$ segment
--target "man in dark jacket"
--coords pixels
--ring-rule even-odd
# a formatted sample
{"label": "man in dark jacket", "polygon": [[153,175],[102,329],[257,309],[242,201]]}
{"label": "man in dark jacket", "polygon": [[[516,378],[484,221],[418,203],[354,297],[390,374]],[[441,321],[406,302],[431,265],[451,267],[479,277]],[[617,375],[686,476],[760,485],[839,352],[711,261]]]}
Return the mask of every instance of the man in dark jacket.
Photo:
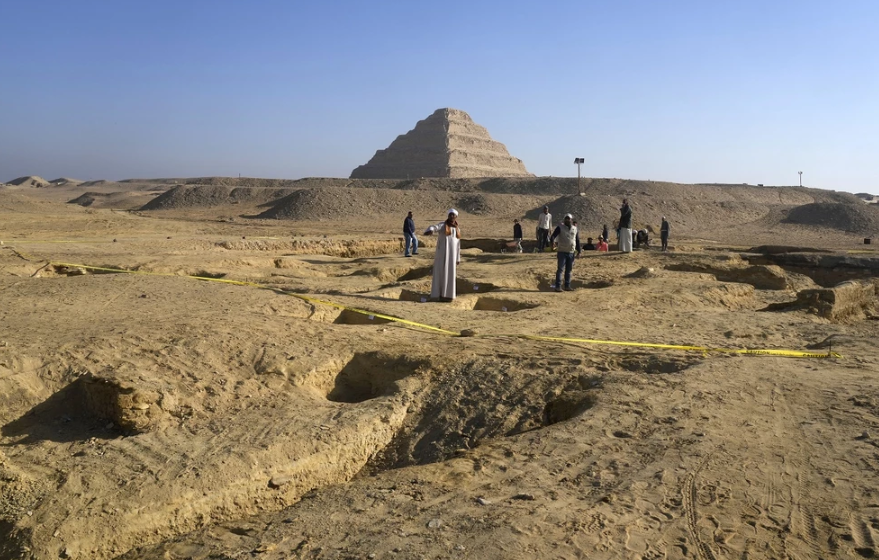
{"label": "man in dark jacket", "polygon": [[523,231],[518,219],[514,220],[513,234],[514,240],[516,243],[516,250],[519,254],[523,252],[522,244],[521,244],[523,237]]}
{"label": "man in dark jacket", "polygon": [[403,229],[405,245],[405,257],[410,257],[410,243],[412,248],[411,255],[418,255],[418,241],[415,232],[415,226],[412,212],[410,211],[404,221]]}
{"label": "man in dark jacket", "polygon": [[667,251],[668,245],[668,239],[670,230],[670,226],[665,216],[663,216],[661,226],[661,241],[662,251]]}
{"label": "man in dark jacket", "polygon": [[631,252],[633,239],[632,234],[632,211],[627,199],[623,199],[623,204],[620,210],[621,213],[619,222],[620,234],[619,250],[623,252]]}

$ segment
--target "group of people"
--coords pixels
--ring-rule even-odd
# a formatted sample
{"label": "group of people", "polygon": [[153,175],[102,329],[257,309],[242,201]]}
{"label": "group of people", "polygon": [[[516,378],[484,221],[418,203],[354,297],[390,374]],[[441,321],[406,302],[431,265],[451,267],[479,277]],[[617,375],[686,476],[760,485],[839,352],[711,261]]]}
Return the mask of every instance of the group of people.
{"label": "group of people", "polygon": [[[546,248],[556,247],[557,267],[553,288],[558,292],[571,290],[571,279],[574,260],[582,250],[608,251],[608,227],[604,226],[596,244],[590,236],[586,244],[581,245],[577,223],[569,212],[550,234],[552,219],[548,206],[544,206],[537,225],[537,249],[542,252]],[[460,248],[461,231],[457,221],[458,211],[450,208],[446,221],[430,226],[424,231],[425,235],[438,237],[434,263],[431,296],[433,300],[450,301],[456,297],[456,277],[457,265],[461,263]],[[648,230],[632,230],[632,210],[627,199],[623,199],[617,230],[619,251],[631,252],[635,244],[649,245]],[[403,228],[406,258],[418,254],[418,240],[416,235],[413,215],[410,211],[405,219]],[[519,220],[514,220],[513,235],[518,252],[522,252],[523,231]],[[660,233],[663,252],[667,251],[670,225],[663,215]]]}

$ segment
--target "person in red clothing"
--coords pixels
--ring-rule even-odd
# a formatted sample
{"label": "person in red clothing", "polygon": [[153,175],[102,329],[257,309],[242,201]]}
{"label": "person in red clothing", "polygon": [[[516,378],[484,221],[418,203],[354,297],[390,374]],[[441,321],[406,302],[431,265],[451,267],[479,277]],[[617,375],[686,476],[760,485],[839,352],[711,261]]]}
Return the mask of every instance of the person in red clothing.
{"label": "person in red clothing", "polygon": [[608,249],[608,245],[606,241],[603,236],[599,236],[597,246],[597,250],[606,252],[610,249]]}

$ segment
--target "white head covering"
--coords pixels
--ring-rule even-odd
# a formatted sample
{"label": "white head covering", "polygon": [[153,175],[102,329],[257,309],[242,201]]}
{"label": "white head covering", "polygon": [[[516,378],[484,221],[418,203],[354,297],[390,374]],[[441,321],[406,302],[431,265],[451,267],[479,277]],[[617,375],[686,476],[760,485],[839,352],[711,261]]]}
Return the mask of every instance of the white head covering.
{"label": "white head covering", "polygon": [[459,214],[457,210],[453,208],[454,209],[450,209],[447,214],[454,214],[456,217]]}
{"label": "white head covering", "polygon": [[565,214],[564,218],[568,218],[573,219],[573,216],[569,213],[567,214]]}

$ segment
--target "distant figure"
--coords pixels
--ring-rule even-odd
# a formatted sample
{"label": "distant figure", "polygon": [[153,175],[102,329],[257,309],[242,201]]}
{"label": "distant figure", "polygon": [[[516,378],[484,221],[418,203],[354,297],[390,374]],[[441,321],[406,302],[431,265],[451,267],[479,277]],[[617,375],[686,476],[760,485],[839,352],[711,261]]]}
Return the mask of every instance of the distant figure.
{"label": "distant figure", "polygon": [[609,249],[608,245],[603,236],[600,236],[598,241],[597,250],[601,252],[607,252]]}
{"label": "distant figure", "polygon": [[583,245],[582,249],[585,250],[596,250],[596,247],[593,242],[593,238],[589,237],[591,238],[587,238],[587,243]]}
{"label": "distant figure", "polygon": [[637,231],[636,233],[635,246],[640,248],[642,246],[645,248],[649,248],[649,233],[646,228]]}
{"label": "distant figure", "polygon": [[605,224],[601,233],[600,235],[606,242],[609,238],[609,233],[608,226]]}
{"label": "distant figure", "polygon": [[623,199],[623,204],[620,210],[620,220],[619,224],[620,232],[620,242],[619,247],[622,252],[632,252],[632,211],[627,199]]}
{"label": "distant figure", "polygon": [[577,227],[572,223],[573,219],[571,214],[566,214],[563,220],[563,223],[556,227],[550,239],[551,243],[558,237],[557,263],[557,267],[554,288],[557,293],[562,291],[562,271],[564,268],[564,291],[571,291],[571,280],[572,270],[575,254],[579,254],[579,239]]}
{"label": "distant figure", "polygon": [[516,250],[518,254],[523,252],[522,244],[521,244],[523,237],[523,231],[518,219],[514,219],[513,236],[516,243]]}
{"label": "distant figure", "polygon": [[670,225],[665,216],[663,216],[661,226],[661,251],[667,251],[668,247],[668,240],[670,229]]}
{"label": "distant figure", "polygon": [[413,213],[409,211],[407,216],[404,221],[403,230],[405,241],[405,250],[404,257],[410,257],[410,244],[412,250],[411,254],[416,255],[418,254],[418,241],[415,232],[415,226],[413,217]]}
{"label": "distant figure", "polygon": [[443,301],[453,301],[456,296],[456,269],[460,261],[460,231],[457,220],[458,210],[450,209],[446,221],[429,227],[423,234],[428,235],[438,234],[431,290],[431,298]]}
{"label": "distant figure", "polygon": [[537,230],[537,235],[538,251],[542,252],[549,243],[550,230],[552,223],[552,216],[549,212],[548,206],[544,206],[543,213],[539,216]]}

